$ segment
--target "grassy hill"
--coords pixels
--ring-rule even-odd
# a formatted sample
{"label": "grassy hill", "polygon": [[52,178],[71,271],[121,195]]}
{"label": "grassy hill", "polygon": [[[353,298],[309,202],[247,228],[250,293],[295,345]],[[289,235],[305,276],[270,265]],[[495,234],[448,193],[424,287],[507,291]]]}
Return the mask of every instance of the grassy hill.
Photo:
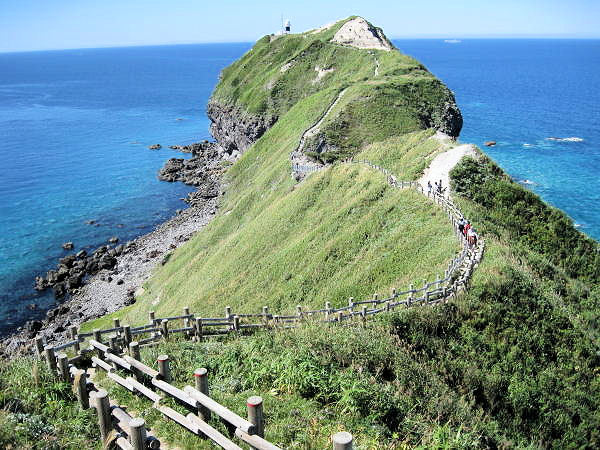
{"label": "grassy hill", "polygon": [[[351,430],[361,448],[597,448],[600,444],[599,244],[577,231],[566,216],[514,182],[483,154],[478,159],[464,158],[451,174],[456,201],[486,239],[486,252],[466,294],[436,308],[412,308],[377,317],[363,328],[324,327],[312,323],[298,329],[197,343],[178,341],[143,350],[143,359],[151,363],[160,352],[172,356],[174,384],[184,386],[197,366],[210,369],[212,396],[241,415],[248,395],[264,396],[268,439],[284,448],[327,449],[332,431]],[[225,71],[212,99],[251,116],[268,117],[274,124],[227,172],[227,190],[218,215],[205,229],[171,255],[146,284],[136,304],[86,325],[86,329],[107,326],[114,316],[132,324],[146,322],[149,309],[160,315],[180,312],[184,305],[201,314],[221,313],[227,304],[235,311],[252,312],[268,304],[274,312],[292,311],[296,304],[321,307],[326,300],[340,306],[351,296],[358,298],[438,275],[458,248],[444,212],[414,192],[392,189],[381,174],[365,166],[340,161],[349,154],[388,167],[403,180],[415,180],[444,147],[432,135],[452,100],[450,92],[418,63],[398,52],[359,49],[328,43],[342,23],[315,34],[263,38],[240,60]],[[68,402],[68,386],[50,379],[45,368],[28,359],[17,359],[0,366],[0,446],[86,448],[97,431],[84,425],[85,415]],[[321,117],[343,88],[347,92],[324,123],[320,137],[326,151],[312,155],[333,164],[298,183],[290,175],[290,152],[296,149],[302,133]],[[213,448],[164,420],[145,403],[98,376],[111,395],[143,416],[161,438],[183,448]],[[314,84],[316,66],[336,69]]]}

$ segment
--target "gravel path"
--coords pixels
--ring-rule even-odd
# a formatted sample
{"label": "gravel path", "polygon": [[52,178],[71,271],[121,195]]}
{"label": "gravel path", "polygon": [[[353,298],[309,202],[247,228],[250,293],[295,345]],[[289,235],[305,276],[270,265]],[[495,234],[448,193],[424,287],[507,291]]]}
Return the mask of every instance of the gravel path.
{"label": "gravel path", "polygon": [[[473,144],[465,144],[456,146],[436,156],[429,166],[424,172],[423,176],[419,180],[419,182],[426,192],[427,190],[427,184],[429,180],[434,187],[434,182],[442,181],[442,187],[448,188],[450,184],[449,173],[454,166],[459,162],[461,158],[468,155],[477,157],[476,148]],[[443,135],[437,135],[434,137],[444,142],[446,141]]]}

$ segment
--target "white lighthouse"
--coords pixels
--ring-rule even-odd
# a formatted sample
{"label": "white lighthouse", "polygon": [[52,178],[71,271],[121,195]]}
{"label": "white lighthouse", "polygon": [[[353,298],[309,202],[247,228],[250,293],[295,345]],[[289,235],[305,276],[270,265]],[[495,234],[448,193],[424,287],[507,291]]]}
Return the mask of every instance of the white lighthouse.
{"label": "white lighthouse", "polygon": [[286,21],[284,25],[284,34],[289,34],[291,31],[291,24],[290,20],[286,20]]}

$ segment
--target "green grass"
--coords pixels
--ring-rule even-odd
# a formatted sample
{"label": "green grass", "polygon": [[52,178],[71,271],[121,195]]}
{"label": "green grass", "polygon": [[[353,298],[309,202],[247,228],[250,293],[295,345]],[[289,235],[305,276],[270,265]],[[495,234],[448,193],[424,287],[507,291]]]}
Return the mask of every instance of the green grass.
{"label": "green grass", "polygon": [[0,449],[68,449],[99,448],[99,430],[95,416],[90,410],[84,411],[80,410],[70,386],[51,375],[45,364],[32,358],[20,358],[0,363]]}

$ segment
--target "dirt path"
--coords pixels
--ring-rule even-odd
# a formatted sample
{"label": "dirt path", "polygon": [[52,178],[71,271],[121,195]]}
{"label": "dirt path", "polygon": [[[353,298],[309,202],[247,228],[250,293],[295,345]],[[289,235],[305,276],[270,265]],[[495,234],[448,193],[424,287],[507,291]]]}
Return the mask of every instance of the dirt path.
{"label": "dirt path", "polygon": [[473,156],[477,155],[474,144],[464,144],[452,148],[436,156],[428,168],[424,171],[424,175],[418,181],[427,193],[427,184],[429,180],[434,187],[434,182],[439,182],[441,180],[443,188],[449,188],[449,173],[454,166],[459,162],[461,158],[468,155]]}

